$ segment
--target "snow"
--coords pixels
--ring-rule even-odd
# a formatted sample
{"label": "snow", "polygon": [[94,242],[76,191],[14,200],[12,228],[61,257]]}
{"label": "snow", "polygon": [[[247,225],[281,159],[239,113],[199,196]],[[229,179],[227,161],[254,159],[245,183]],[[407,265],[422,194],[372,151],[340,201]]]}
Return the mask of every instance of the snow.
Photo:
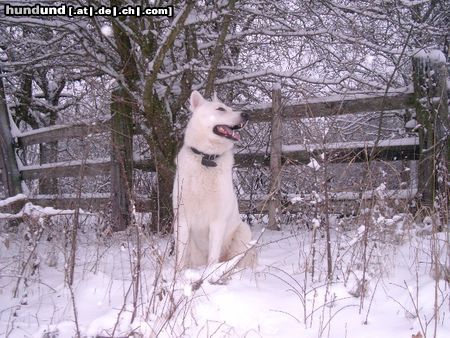
{"label": "snow", "polygon": [[101,28],[101,32],[104,36],[109,37],[113,36],[113,30],[111,26],[109,25],[103,25]]}
{"label": "snow", "polygon": [[[354,149],[357,148],[371,148],[375,146],[380,147],[394,147],[418,145],[420,140],[415,136],[405,137],[407,138],[390,139],[375,141],[359,141],[337,142],[321,144],[298,144],[282,145],[282,152],[287,153],[300,152],[305,151],[310,152],[317,151]],[[247,154],[247,153],[256,154],[260,153],[259,149],[248,147],[239,151],[240,153]],[[315,169],[316,164],[311,162],[310,166]]]}
{"label": "snow", "polygon": [[[23,165],[22,162],[18,162],[18,167],[21,172],[28,172],[38,170],[47,170],[75,166],[79,166],[83,165],[87,166],[106,165],[110,163],[110,158],[97,158],[99,159],[77,160],[73,160],[58,162],[30,165]],[[135,162],[146,161],[145,157],[144,157],[139,154],[133,154],[133,158]],[[103,171],[99,168],[99,174]]]}
{"label": "snow", "polygon": [[32,171],[41,169],[42,170],[46,170],[56,168],[68,167],[73,166],[81,166],[82,164],[87,165],[98,165],[111,163],[109,158],[98,158],[100,159],[78,160],[72,160],[68,161],[60,162],[47,163],[39,165],[29,165],[25,166],[19,163],[19,170],[23,172],[26,171]]}
{"label": "snow", "polygon": [[[68,210],[56,209],[52,207],[42,207],[29,202],[27,203],[26,203],[22,211],[23,214],[31,215],[32,216],[34,215],[38,217],[45,216],[65,215],[69,215],[74,213],[74,211],[69,209]],[[82,209],[80,213],[83,213]]]}
{"label": "snow", "polygon": [[413,129],[418,125],[417,120],[413,119],[411,119],[406,122],[405,127],[407,129]]}
{"label": "snow", "polygon": [[412,145],[419,145],[418,137],[409,137],[407,138],[395,139],[381,140],[377,142],[373,141],[360,141],[340,142],[320,144],[312,144],[304,145],[302,144],[284,145],[282,147],[283,152],[309,151],[322,150],[352,149],[357,148],[370,148],[375,146],[382,147],[394,147]]}
{"label": "snow", "polygon": [[19,133],[16,137],[28,136],[31,135],[44,134],[50,131],[53,131],[67,128],[72,126],[70,125],[58,124],[60,125],[55,125],[47,127],[37,128],[39,129],[33,129],[25,132]]}
{"label": "snow", "polygon": [[20,131],[15,122],[11,114],[11,109],[7,109],[8,113],[8,116],[10,124],[11,134],[13,138],[19,137],[17,136],[20,135]]}
{"label": "snow", "polygon": [[[74,214],[74,210],[67,209],[67,210],[60,209],[56,209],[52,207],[43,207],[36,205],[28,201],[19,212],[15,214],[7,213],[0,213],[0,219],[21,219],[25,216],[29,217],[36,220],[40,220],[44,217],[48,217],[60,215],[70,215]],[[19,194],[14,197],[1,201],[0,202],[0,207],[13,203],[8,200],[15,199],[15,201],[27,199],[28,197],[24,195]],[[89,214],[80,209],[80,214]]]}
{"label": "snow", "polygon": [[[318,103],[342,104],[347,101],[351,101],[363,99],[379,98],[388,97],[398,96],[400,94],[413,94],[413,90],[412,86],[408,86],[394,89],[390,88],[389,91],[383,90],[368,92],[360,93],[362,92],[350,92],[343,94],[328,95],[324,97],[319,97],[309,98],[301,100],[296,100],[289,103],[289,106],[297,106],[310,105]],[[271,103],[267,102],[266,103],[262,103],[251,105],[246,106],[245,111],[254,111],[267,110],[271,109],[272,105]],[[281,77],[289,77],[292,75],[284,73],[285,74],[277,73]],[[266,71],[262,71],[264,74],[271,71],[269,70]]]}
{"label": "snow", "polygon": [[429,59],[431,62],[436,63],[446,63],[446,58],[443,52],[439,50],[435,49],[431,50],[418,49],[413,52],[413,55],[417,58],[423,59],[424,60]]}
{"label": "snow", "polygon": [[[336,193],[331,191],[330,196],[333,200],[350,200],[369,199],[373,197],[377,190],[365,190],[362,194],[355,192],[338,192]],[[399,189],[395,190],[387,190],[382,192],[386,198],[397,199],[410,199],[414,197],[417,193],[417,189]]]}
{"label": "snow", "polygon": [[[224,267],[219,265],[204,269],[191,269],[175,275],[173,257],[167,254],[170,243],[168,239],[142,235],[142,247],[139,296],[133,321],[132,273],[136,259],[136,240],[118,232],[109,240],[95,238],[92,229],[79,234],[75,281],[72,288],[80,333],[85,337],[106,336],[124,337],[134,332],[145,337],[341,337],[410,337],[423,329],[433,337],[435,293],[438,289],[436,301],[441,310],[436,323],[437,337],[450,337],[448,284],[443,277],[434,278],[432,260],[430,254],[432,245],[437,249],[436,254],[443,266],[448,263],[445,259],[448,242],[445,234],[437,234],[436,239],[429,235],[419,235],[421,224],[407,224],[404,214],[393,219],[398,225],[395,233],[389,232],[382,238],[370,238],[370,262],[364,275],[360,261],[364,234],[367,228],[364,224],[345,231],[337,224],[333,224],[332,243],[334,277],[330,284],[326,282],[325,242],[319,235],[313,244],[312,230],[293,230],[286,226],[284,231],[253,229],[255,238],[262,234],[257,244],[259,258],[255,268],[233,273],[223,284],[211,283],[208,275]],[[17,283],[20,269],[30,253],[20,234],[8,234],[0,231],[0,335],[11,337],[73,337],[76,333],[71,292],[64,282],[64,236],[60,231],[64,226],[64,218],[53,222],[51,241],[39,241],[36,248],[38,268],[34,274],[29,274],[26,283]],[[312,247],[317,251],[312,278],[312,252]],[[13,298],[13,290],[19,284],[17,297]],[[320,221],[315,218],[316,230],[320,231]],[[96,222],[94,217],[88,226],[95,228]],[[364,298],[361,294],[365,288],[368,292]],[[371,228],[371,235],[379,228]]]}
{"label": "snow", "polygon": [[[307,152],[333,150],[351,150],[357,148],[372,148],[376,146],[379,147],[392,147],[411,146],[419,144],[419,138],[415,136],[402,138],[374,141],[359,141],[337,142],[333,142],[321,144],[317,143],[318,144],[311,143],[306,145],[304,144],[282,144],[282,152],[287,154],[290,153],[306,151]],[[247,147],[243,149],[239,149],[239,153],[244,154],[261,154],[261,148],[257,148]],[[308,166],[314,169],[317,168],[318,162],[312,159]]]}
{"label": "snow", "polygon": [[0,208],[5,207],[18,201],[26,200],[27,198],[27,196],[23,194],[17,194],[17,195],[7,198],[3,200],[0,200]]}
{"label": "snow", "polygon": [[432,50],[429,54],[429,59],[437,63],[444,63],[446,62],[446,58],[443,52],[439,50]]}
{"label": "snow", "polygon": [[321,168],[320,164],[319,163],[316,159],[312,158],[311,157],[309,164],[308,162],[307,166],[317,171]]}
{"label": "snow", "polygon": [[21,137],[33,135],[45,134],[49,132],[58,130],[63,129],[75,127],[80,125],[88,127],[93,126],[107,122],[112,118],[109,116],[103,116],[95,119],[86,119],[78,121],[77,120],[77,124],[61,124],[45,127],[34,129],[24,132],[18,132],[18,134],[13,137]]}
{"label": "snow", "polygon": [[[53,200],[57,199],[58,197],[62,199],[72,199],[77,198],[77,194],[73,193],[75,194],[60,194],[56,195],[48,194],[50,195],[43,194],[39,194],[33,195],[33,199],[40,200],[42,199]],[[81,199],[86,199],[105,198],[110,198],[111,194],[109,193],[82,193],[80,196]]]}

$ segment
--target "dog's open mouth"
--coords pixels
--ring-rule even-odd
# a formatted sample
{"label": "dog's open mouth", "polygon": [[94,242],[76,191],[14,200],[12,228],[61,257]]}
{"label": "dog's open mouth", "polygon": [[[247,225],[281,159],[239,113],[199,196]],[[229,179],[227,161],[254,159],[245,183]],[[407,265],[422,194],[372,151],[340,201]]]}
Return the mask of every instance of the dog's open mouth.
{"label": "dog's open mouth", "polygon": [[246,125],[247,121],[246,121],[236,125],[232,126],[222,125],[217,125],[213,128],[213,132],[218,135],[232,140],[235,141],[239,141],[240,139],[240,135],[239,130],[243,128]]}

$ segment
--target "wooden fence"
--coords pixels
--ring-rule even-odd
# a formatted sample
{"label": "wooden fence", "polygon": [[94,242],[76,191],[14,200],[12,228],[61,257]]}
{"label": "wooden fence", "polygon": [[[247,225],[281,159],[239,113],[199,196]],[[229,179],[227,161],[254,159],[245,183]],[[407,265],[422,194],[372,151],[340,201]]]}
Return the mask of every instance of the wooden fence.
{"label": "wooden fence", "polygon": [[[311,158],[320,154],[338,154],[335,161],[369,161],[377,159],[392,160],[418,160],[418,195],[423,206],[435,209],[434,198],[439,195],[445,202],[444,212],[448,212],[448,200],[447,172],[449,160],[449,137],[447,71],[444,60],[421,54],[413,58],[414,74],[414,87],[406,90],[393,90],[376,94],[364,95],[360,94],[335,97],[318,98],[295,103],[282,104],[281,88],[273,89],[272,103],[254,106],[246,110],[252,122],[271,122],[270,158],[261,152],[243,152],[236,155],[236,164],[244,167],[257,163],[270,166],[271,172],[270,190],[265,201],[257,204],[256,212],[269,211],[269,227],[276,228],[281,210],[281,176],[282,167],[285,163],[308,164]],[[48,177],[78,177],[82,171],[83,176],[91,176],[108,174],[112,171],[110,159],[91,160],[80,160],[29,166],[18,165],[14,155],[17,148],[71,138],[82,138],[88,135],[111,132],[110,120],[56,126],[34,130],[20,134],[14,139],[10,132],[8,115],[6,109],[3,87],[0,87],[1,92],[0,113],[0,145],[2,176],[8,195],[12,196],[21,191],[20,181]],[[415,109],[419,126],[418,136],[394,140],[382,140],[367,142],[330,143],[319,145],[282,145],[282,125],[285,120],[369,112],[381,114],[387,110]],[[82,194],[78,195],[28,196],[29,200],[40,205],[67,209],[76,204],[83,208],[101,207],[110,202],[112,197],[108,194]],[[135,160],[134,168],[148,171],[155,171],[151,160]],[[149,211],[150,199],[143,197],[136,200],[136,208],[141,211]],[[241,201],[241,210],[249,207],[249,201]],[[436,170],[438,163],[445,163],[445,169]]]}

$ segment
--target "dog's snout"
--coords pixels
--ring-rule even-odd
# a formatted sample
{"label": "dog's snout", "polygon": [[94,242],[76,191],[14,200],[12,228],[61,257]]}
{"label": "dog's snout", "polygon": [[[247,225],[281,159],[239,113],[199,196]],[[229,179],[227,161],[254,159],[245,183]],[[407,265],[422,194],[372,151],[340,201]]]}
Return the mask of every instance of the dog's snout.
{"label": "dog's snout", "polygon": [[248,113],[242,112],[241,114],[241,118],[246,121],[250,120],[249,119],[249,117]]}

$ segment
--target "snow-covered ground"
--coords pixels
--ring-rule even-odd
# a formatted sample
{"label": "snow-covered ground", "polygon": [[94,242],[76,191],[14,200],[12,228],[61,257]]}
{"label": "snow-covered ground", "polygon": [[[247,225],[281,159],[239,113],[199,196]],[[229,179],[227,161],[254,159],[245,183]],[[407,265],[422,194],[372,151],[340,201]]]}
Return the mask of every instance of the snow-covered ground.
{"label": "snow-covered ground", "polygon": [[[0,232],[0,337],[75,337],[78,329],[82,337],[365,337],[410,337],[420,332],[425,337],[450,337],[449,260],[448,233],[431,234],[425,226],[409,225],[402,216],[374,224],[369,230],[356,221],[334,221],[331,241],[333,280],[327,284],[327,260],[324,234],[317,230],[314,246],[314,232],[303,226],[286,225],[283,231],[263,231],[255,226],[254,235],[258,238],[258,262],[254,269],[238,272],[222,283],[211,283],[209,273],[216,274],[214,268],[190,270],[174,274],[169,238],[151,238],[141,235],[140,250],[134,235],[116,234],[109,240],[98,239],[94,233],[95,219],[91,216],[78,236],[77,261],[73,286],[69,288],[65,282],[65,263],[70,246],[65,246],[64,225],[72,224],[71,216],[53,217],[43,233],[22,224],[18,234]],[[131,276],[140,262],[139,285],[133,284]],[[136,260],[139,249],[141,260]],[[361,283],[364,274],[367,283]],[[22,238],[26,232],[28,240]]]}

